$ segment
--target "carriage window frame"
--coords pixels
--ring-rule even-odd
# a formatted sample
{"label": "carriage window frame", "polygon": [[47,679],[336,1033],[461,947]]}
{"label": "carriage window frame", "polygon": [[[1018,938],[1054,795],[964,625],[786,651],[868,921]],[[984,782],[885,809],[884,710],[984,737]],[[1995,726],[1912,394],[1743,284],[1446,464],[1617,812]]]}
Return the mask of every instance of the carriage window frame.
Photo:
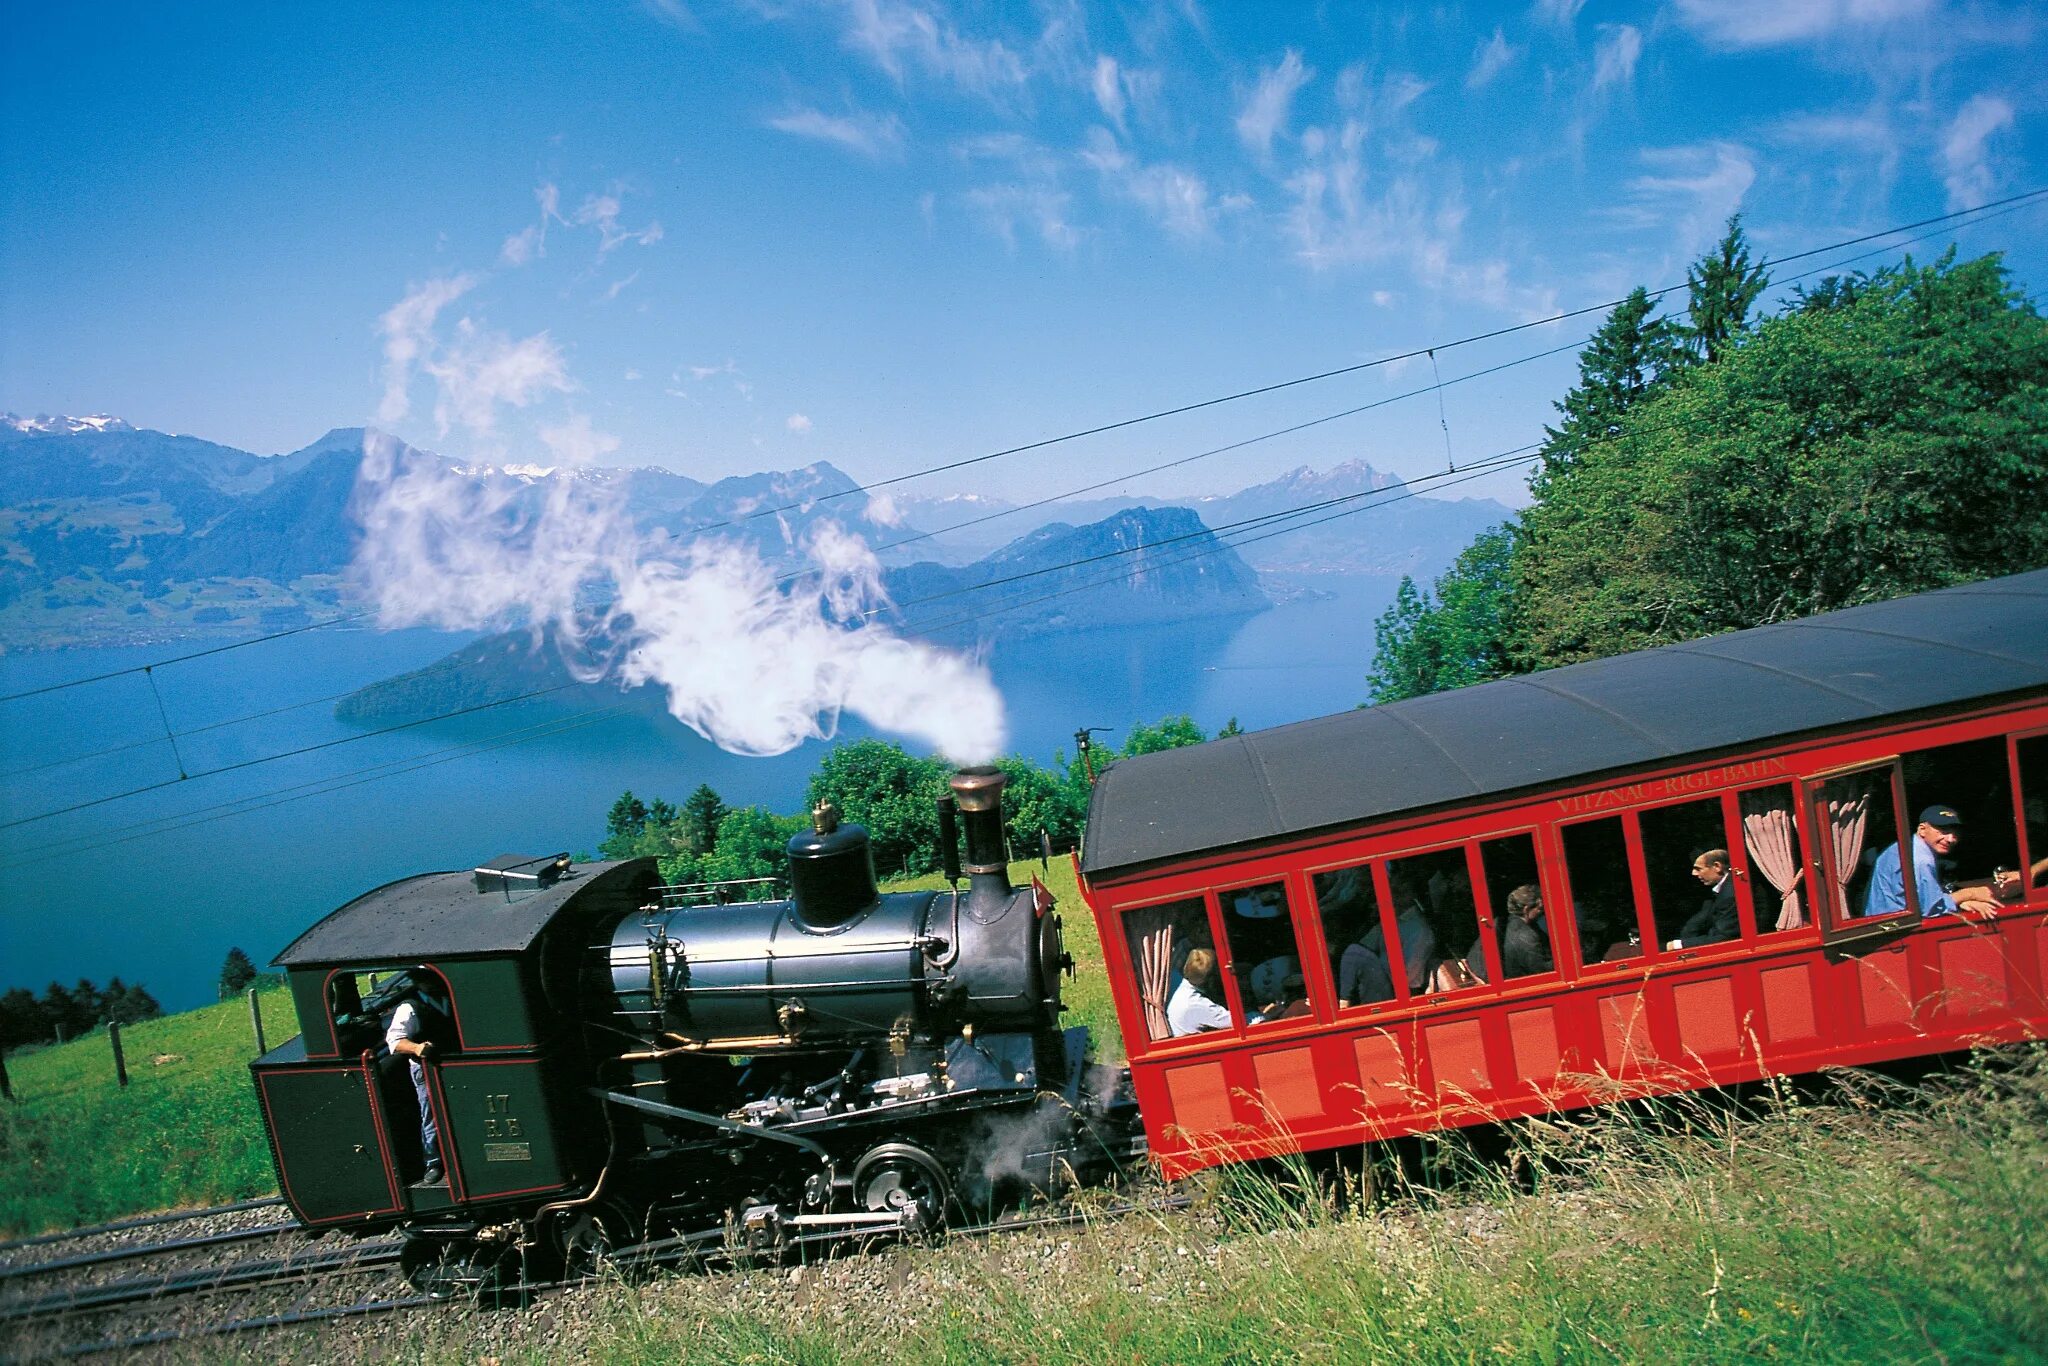
{"label": "carriage window frame", "polygon": [[[1472,907],[1477,933],[1476,940],[1487,960],[1489,979],[1471,985],[1438,990],[1433,985],[1412,993],[1407,999],[1418,1003],[1434,1004],[1455,1000],[1469,1000],[1479,993],[1498,990],[1500,966],[1498,944],[1487,947],[1494,934],[1493,923],[1482,899],[1483,867],[1480,862],[1478,838],[1470,836],[1426,844],[1377,856],[1387,895],[1385,910],[1399,918],[1391,893],[1391,871],[1394,863],[1458,850],[1464,855],[1467,879],[1472,891]],[[1469,951],[1457,957],[1456,961],[1465,962],[1469,957]],[[1453,961],[1446,952],[1438,964]],[[1438,948],[1443,951],[1446,946],[1439,939]],[[1404,983],[1407,964],[1402,964]],[[1435,908],[1424,906],[1432,914]]]}
{"label": "carriage window frame", "polygon": [[[1649,962],[1654,945],[1654,920],[1644,923],[1650,913],[1645,861],[1640,829],[1633,810],[1618,810],[1553,822],[1551,827],[1557,848],[1558,873],[1563,885],[1563,903],[1571,918],[1573,956],[1582,977],[1591,974],[1606,975],[1641,968]],[[1627,865],[1625,881],[1631,898],[1640,953],[1614,961],[1586,959],[1577,916],[1577,894],[1572,882],[1572,867],[1565,844],[1565,831],[1607,820],[1618,821]]]}
{"label": "carriage window frame", "polygon": [[[1497,975],[1493,984],[1505,989],[1512,985],[1553,984],[1562,977],[1565,968],[1545,877],[1545,826],[1541,823],[1529,823],[1474,837],[1469,841],[1481,875],[1475,886],[1484,937],[1491,946],[1488,969]],[[1542,897],[1546,936],[1552,960],[1552,969],[1546,973],[1535,973],[1509,979],[1505,974],[1504,946],[1501,941],[1507,913],[1504,898],[1498,909],[1493,905],[1491,881],[1485,875],[1485,846],[1519,837],[1529,840],[1534,868],[1531,879]]]}
{"label": "carriage window frame", "polygon": [[[1388,855],[1371,854],[1304,869],[1302,875],[1309,902],[1314,907],[1319,937],[1323,940],[1325,957],[1329,958],[1332,948],[1314,880],[1320,876],[1358,868],[1366,871],[1371,882],[1383,945],[1391,947],[1398,953],[1398,927],[1393,917],[1391,897],[1385,866]],[[1387,1000],[1338,1006],[1341,988],[1335,963],[1330,964],[1329,999],[1333,1018],[1348,1018],[1361,1014],[1381,1013],[1405,1007],[1425,997],[1427,993],[1412,993],[1407,982],[1406,964],[1397,975],[1390,959],[1389,970],[1396,996]]]}
{"label": "carriage window frame", "polygon": [[[1299,915],[1296,910],[1292,873],[1282,872],[1207,888],[1213,932],[1222,931],[1217,941],[1218,971],[1224,983],[1228,1007],[1232,1013],[1236,1034],[1265,1033],[1269,1027],[1325,1018],[1323,1004],[1317,1001],[1306,968]],[[1263,889],[1278,885],[1286,905],[1285,917],[1293,937],[1296,963],[1303,971],[1305,996],[1311,1007],[1309,1014],[1288,1019],[1254,1021],[1237,983],[1235,948],[1228,939],[1229,921],[1224,909],[1225,898],[1246,890]]]}
{"label": "carriage window frame", "polygon": [[[1135,1038],[1127,1031],[1125,1037],[1127,1051],[1135,1053],[1141,1047],[1145,1055],[1222,1039],[1239,1040],[1244,1034],[1242,1006],[1233,1006],[1234,994],[1223,960],[1217,898],[1211,889],[1164,894],[1115,907],[1124,975],[1134,1004],[1138,1032]],[[1211,938],[1210,948],[1218,955],[1218,972],[1224,981],[1226,993],[1225,1008],[1232,1014],[1232,1026],[1182,1035],[1168,1034],[1154,1039],[1146,1022],[1142,980],[1138,965],[1134,960],[1128,918],[1135,913],[1191,902],[1201,903]],[[1168,1001],[1177,972],[1170,969],[1167,996]]]}
{"label": "carriage window frame", "polygon": [[[1668,961],[1703,953],[1718,954],[1727,952],[1730,946],[1750,944],[1754,939],[1754,918],[1746,884],[1749,878],[1746,851],[1727,841],[1731,833],[1740,836],[1739,809],[1732,792],[1705,790],[1633,807],[1624,813],[1635,832],[1634,844],[1640,875],[1639,919],[1647,913],[1651,934],[1645,937],[1646,958]],[[1711,803],[1720,807],[1722,844],[1730,859],[1729,873],[1735,880],[1739,932],[1735,938],[1692,948],[1668,949],[1663,927],[1657,922],[1657,907],[1650,872],[1650,859],[1641,824],[1642,816],[1686,806],[1703,806]]]}
{"label": "carriage window frame", "polygon": [[[2020,744],[2032,741],[2048,743],[2048,726],[2010,733],[2006,736],[2009,774],[2014,803],[2014,816],[2018,840],[2019,858],[2016,871],[2020,881],[2018,905],[2028,905],[2048,896],[2048,870],[2045,870],[2038,884],[2033,873],[2035,861],[2048,861],[2048,847],[2037,849],[2032,846],[2027,817],[2027,791],[2019,752]],[[2048,802],[2048,789],[2033,795]]]}
{"label": "carriage window frame", "polygon": [[[1731,847],[1731,857],[1740,860],[1738,903],[1741,915],[1756,941],[1781,942],[1789,936],[1809,936],[1816,932],[1819,924],[1813,866],[1817,846],[1810,803],[1805,799],[1802,777],[1791,774],[1744,785],[1728,791],[1730,816],[1740,837],[1740,848]],[[1807,913],[1805,924],[1788,929],[1766,928],[1760,920],[1756,897],[1757,886],[1771,884],[1761,878],[1748,848],[1748,834],[1742,823],[1742,799],[1747,796],[1780,789],[1787,791],[1800,875],[1793,890],[1801,896]]]}
{"label": "carriage window frame", "polygon": [[[1846,902],[1838,915],[1836,892],[1843,884],[1835,867],[1833,840],[1816,838],[1808,848],[1813,886],[1827,892],[1814,916],[1824,948],[1869,947],[1873,941],[1890,942],[1922,923],[1915,877],[1906,872],[1908,853],[1904,842],[1914,837],[1914,829],[1904,825],[1907,816],[1901,755],[1896,754],[1842,766],[1804,777],[1801,781],[1801,800],[1816,836],[1827,826],[1821,806],[1825,786],[1838,779],[1882,770],[1888,773],[1896,843],[1901,847],[1903,910],[1876,916],[1858,916]],[[1879,842],[1876,847],[1880,853],[1887,845]]]}

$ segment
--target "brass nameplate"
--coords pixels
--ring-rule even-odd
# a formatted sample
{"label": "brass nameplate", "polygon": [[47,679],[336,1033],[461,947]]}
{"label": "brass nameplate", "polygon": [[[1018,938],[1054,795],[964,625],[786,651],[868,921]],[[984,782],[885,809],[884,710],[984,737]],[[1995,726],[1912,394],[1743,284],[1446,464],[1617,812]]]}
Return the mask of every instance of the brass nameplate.
{"label": "brass nameplate", "polygon": [[484,1146],[485,1161],[490,1162],[526,1162],[531,1161],[530,1143],[523,1142],[487,1142]]}

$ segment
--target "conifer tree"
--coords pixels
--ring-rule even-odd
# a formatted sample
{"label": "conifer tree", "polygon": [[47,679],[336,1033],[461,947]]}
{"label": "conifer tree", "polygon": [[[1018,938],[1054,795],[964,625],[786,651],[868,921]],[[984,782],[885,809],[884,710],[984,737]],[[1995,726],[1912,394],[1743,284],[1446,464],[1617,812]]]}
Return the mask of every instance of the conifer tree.
{"label": "conifer tree", "polygon": [[257,975],[257,970],[245,952],[238,947],[231,947],[221,968],[218,981],[218,995],[221,1000],[240,994],[253,982]]}
{"label": "conifer tree", "polygon": [[1724,237],[1713,251],[1688,269],[1688,321],[1685,342],[1693,359],[1709,363],[1719,360],[1735,337],[1748,328],[1750,310],[1769,283],[1762,264],[1752,264],[1739,213],[1728,218]]}
{"label": "conifer tree", "polygon": [[1555,481],[1567,475],[1590,445],[1612,436],[1629,410],[1658,387],[1684,362],[1684,331],[1668,319],[1651,317],[1655,305],[1644,288],[1638,286],[1616,307],[1580,353],[1578,383],[1554,406],[1563,420],[1547,428],[1538,471],[1531,484],[1532,491],[1540,500]]}

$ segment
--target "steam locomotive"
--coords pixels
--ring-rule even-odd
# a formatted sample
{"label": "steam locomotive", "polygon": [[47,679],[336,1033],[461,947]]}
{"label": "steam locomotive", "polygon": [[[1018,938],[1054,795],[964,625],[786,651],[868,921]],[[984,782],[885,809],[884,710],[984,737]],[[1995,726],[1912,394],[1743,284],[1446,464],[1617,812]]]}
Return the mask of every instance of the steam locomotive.
{"label": "steam locomotive", "polygon": [[[407,1234],[403,1266],[416,1285],[482,1294],[541,1265],[579,1272],[612,1247],[649,1237],[720,1229],[757,1252],[816,1235],[935,1231],[955,1214],[1107,1173],[1144,1149],[1125,1074],[1088,1063],[1086,1029],[1061,1027],[1060,977],[1071,972],[1053,899],[1040,883],[1014,889],[1007,876],[999,770],[962,769],[937,810],[949,890],[879,895],[867,833],[825,805],[789,844],[788,896],[748,901],[757,884],[663,887],[653,858],[576,865],[566,856],[500,858],[473,870],[415,875],[367,893],[329,914],[280,953],[302,1032],[251,1065],[285,1200],[309,1228]],[[409,1001],[425,1055],[415,1065],[385,1047],[394,1008]]]}

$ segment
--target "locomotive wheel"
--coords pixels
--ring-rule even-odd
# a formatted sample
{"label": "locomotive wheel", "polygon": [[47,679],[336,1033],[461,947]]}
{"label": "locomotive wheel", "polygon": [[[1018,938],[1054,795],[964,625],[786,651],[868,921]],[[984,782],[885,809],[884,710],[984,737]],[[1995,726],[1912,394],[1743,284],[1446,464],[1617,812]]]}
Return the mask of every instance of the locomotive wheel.
{"label": "locomotive wheel", "polygon": [[401,1250],[400,1270],[414,1288],[439,1301],[468,1297],[483,1308],[516,1306],[525,1294],[517,1271],[519,1258],[497,1250],[487,1250],[470,1241],[415,1237],[408,1239]]}
{"label": "locomotive wheel", "polygon": [[607,1201],[559,1213],[550,1228],[552,1245],[567,1280],[586,1279],[603,1276],[611,1269],[616,1249],[630,1242],[630,1221],[616,1205]]}
{"label": "locomotive wheel", "polygon": [[861,1158],[854,1171],[853,1188],[855,1203],[870,1211],[887,1211],[905,1216],[905,1231],[925,1237],[943,1230],[951,1192],[941,1167],[931,1154],[912,1144],[893,1143],[877,1146]]}

